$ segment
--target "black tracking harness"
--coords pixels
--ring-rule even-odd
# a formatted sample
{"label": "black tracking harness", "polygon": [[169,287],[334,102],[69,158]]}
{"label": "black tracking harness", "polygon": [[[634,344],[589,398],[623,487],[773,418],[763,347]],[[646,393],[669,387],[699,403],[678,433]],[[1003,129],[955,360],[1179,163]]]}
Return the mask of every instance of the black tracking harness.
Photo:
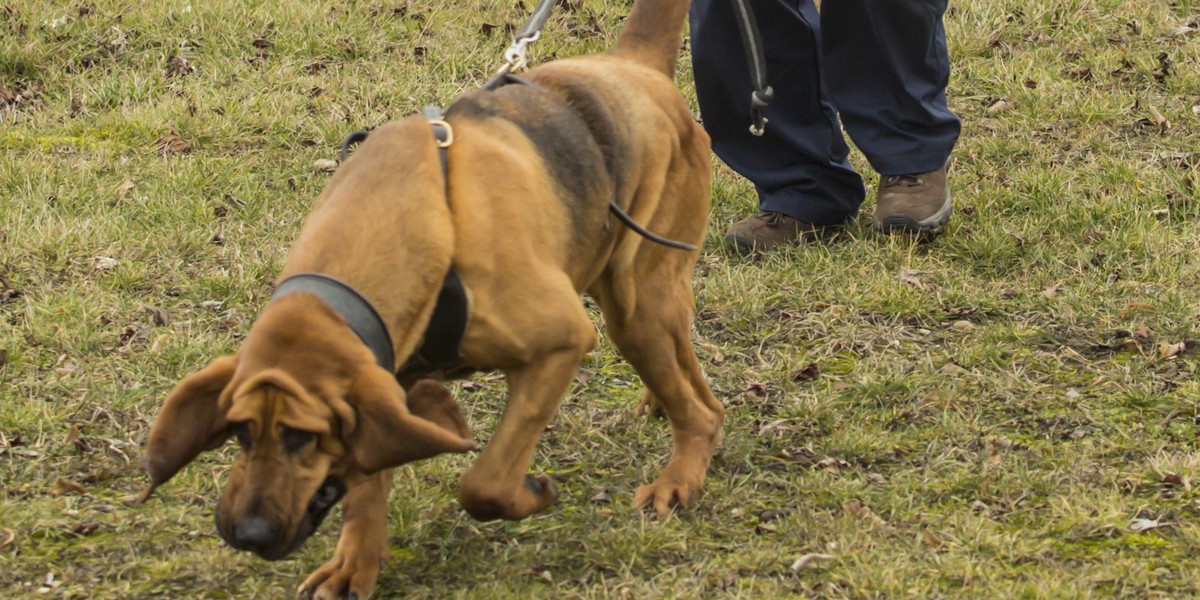
{"label": "black tracking harness", "polygon": [[[461,364],[460,347],[469,316],[466,290],[456,270],[451,265],[440,289],[434,311],[426,328],[422,344],[395,374],[400,379],[439,372],[455,371]],[[293,293],[305,292],[314,294],[339,314],[371,350],[380,366],[391,371],[395,368],[394,348],[387,324],[368,300],[348,283],[322,273],[299,273],[280,282],[270,300]],[[735,7],[752,77],[752,134],[762,135],[766,121],[763,110],[773,99],[773,91],[767,84],[759,30],[746,0],[731,0]],[[540,87],[536,84],[511,73],[525,66],[525,46],[536,40],[552,9],[555,0],[541,0],[528,22],[514,38],[514,43],[505,54],[506,65],[481,87],[488,91],[511,84]],[[437,107],[426,107],[422,113],[429,121],[436,140],[444,180],[449,186],[447,150],[453,140],[453,132]],[[610,210],[624,225],[653,242],[674,248],[692,251],[698,249],[689,244],[661,237],[645,229],[614,202],[609,203]],[[342,162],[347,159],[351,147],[365,140],[370,133],[361,129],[350,134],[343,140],[340,151]]]}

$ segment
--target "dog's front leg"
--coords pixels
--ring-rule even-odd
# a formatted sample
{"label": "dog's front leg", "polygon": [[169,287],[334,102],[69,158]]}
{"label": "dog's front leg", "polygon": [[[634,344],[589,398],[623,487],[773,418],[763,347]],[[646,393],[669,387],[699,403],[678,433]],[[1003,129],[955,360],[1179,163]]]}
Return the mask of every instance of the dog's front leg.
{"label": "dog's front leg", "polygon": [[551,478],[545,475],[533,476],[527,472],[536,443],[555,412],[584,355],[594,345],[595,335],[589,324],[587,331],[591,341],[538,358],[527,367],[506,371],[509,388],[509,396],[504,414],[494,435],[474,464],[461,478],[460,501],[465,510],[477,519],[485,521],[498,519],[519,520],[546,509],[555,501],[557,494]]}
{"label": "dog's front leg", "polygon": [[347,492],[343,505],[343,526],[334,557],[308,577],[298,590],[301,594],[319,600],[349,599],[366,600],[373,592],[383,561],[387,554],[387,502],[392,480],[392,469],[385,469],[366,478]]}

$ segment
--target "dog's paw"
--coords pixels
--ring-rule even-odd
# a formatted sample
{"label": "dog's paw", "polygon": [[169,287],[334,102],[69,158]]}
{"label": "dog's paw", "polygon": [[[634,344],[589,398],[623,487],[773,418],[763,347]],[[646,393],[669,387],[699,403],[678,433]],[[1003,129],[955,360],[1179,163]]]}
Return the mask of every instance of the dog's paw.
{"label": "dog's paw", "polygon": [[311,574],[297,590],[299,597],[317,600],[367,600],[373,592],[383,561],[382,552],[364,552],[349,556],[339,550],[331,560]]}
{"label": "dog's paw", "polygon": [[635,493],[633,505],[636,509],[653,510],[660,517],[668,516],[677,510],[684,509],[691,507],[699,497],[701,490],[701,485],[686,482],[671,476],[664,472],[657,480],[650,484],[639,487]]}
{"label": "dog's paw", "polygon": [[659,418],[665,417],[665,412],[661,404],[651,391],[645,390],[641,399],[635,410],[636,414],[648,417]]}
{"label": "dog's paw", "polygon": [[510,520],[520,520],[545,510],[555,503],[558,496],[557,488],[551,476],[526,474],[520,486],[514,489],[499,487],[470,485],[465,478],[460,493],[460,503],[468,513],[477,520],[488,521],[499,519]]}

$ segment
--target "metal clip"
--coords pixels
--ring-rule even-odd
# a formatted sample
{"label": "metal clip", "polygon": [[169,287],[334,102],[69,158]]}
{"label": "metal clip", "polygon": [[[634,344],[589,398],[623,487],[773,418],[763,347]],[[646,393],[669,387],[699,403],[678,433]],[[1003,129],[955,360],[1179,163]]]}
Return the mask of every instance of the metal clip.
{"label": "metal clip", "polygon": [[508,69],[500,69],[506,73],[515,71],[518,72],[524,70],[527,66],[528,45],[540,38],[540,31],[536,31],[532,35],[514,40],[508,49],[503,53],[503,60],[508,64]]}
{"label": "metal clip", "polygon": [[444,132],[444,138],[441,136],[436,136],[436,143],[439,148],[447,148],[453,143],[454,139],[453,130],[449,123],[444,120],[438,119],[430,119],[429,122],[431,126],[435,129],[435,134],[439,126]]}

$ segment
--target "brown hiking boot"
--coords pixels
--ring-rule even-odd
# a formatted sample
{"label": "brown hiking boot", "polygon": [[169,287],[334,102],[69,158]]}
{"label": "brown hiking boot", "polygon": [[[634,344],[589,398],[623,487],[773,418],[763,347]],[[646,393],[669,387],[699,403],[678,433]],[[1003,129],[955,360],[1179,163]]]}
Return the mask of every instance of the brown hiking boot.
{"label": "brown hiking boot", "polygon": [[942,168],[928,173],[904,175],[881,176],[874,216],[874,224],[879,230],[890,233],[896,231],[917,233],[933,231],[949,221],[952,207],[951,195],[947,181],[947,174],[950,163],[949,158]]}
{"label": "brown hiking boot", "polygon": [[768,251],[780,246],[790,245],[799,241],[806,241],[814,239],[825,229],[777,212],[764,211],[756,215],[733,224],[726,233],[725,240],[734,246],[740,254],[749,255],[758,252]]}

